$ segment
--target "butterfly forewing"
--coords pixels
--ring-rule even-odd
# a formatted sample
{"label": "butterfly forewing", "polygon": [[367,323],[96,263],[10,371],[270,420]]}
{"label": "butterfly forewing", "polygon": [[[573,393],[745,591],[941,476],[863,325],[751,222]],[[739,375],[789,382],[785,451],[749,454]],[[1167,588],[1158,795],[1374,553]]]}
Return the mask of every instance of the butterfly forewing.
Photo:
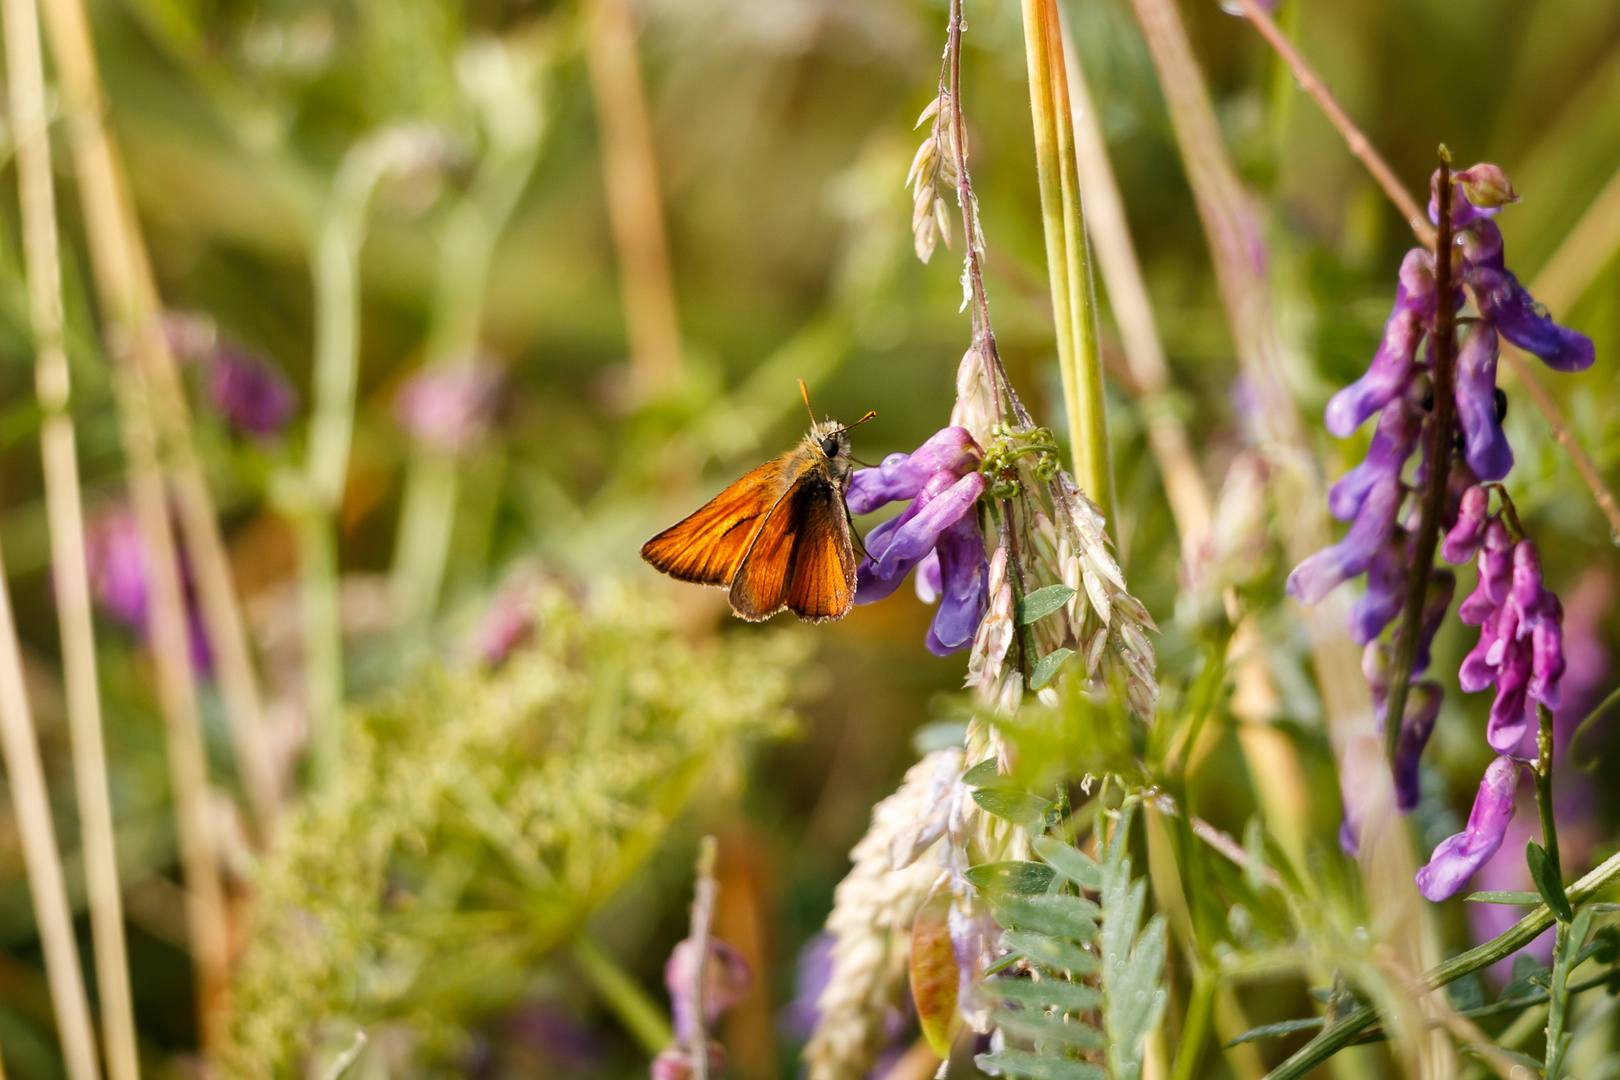
{"label": "butterfly forewing", "polygon": [[852,606],[856,583],[856,562],[851,541],[849,522],[837,493],[833,492],[824,497],[811,500],[799,520],[800,529],[786,601],[787,608],[801,618],[813,622],[842,618]]}
{"label": "butterfly forewing", "polygon": [[800,469],[798,478],[770,513],[731,583],[729,599],[734,612],[742,618],[754,621],[767,619],[786,604],[800,524],[808,500],[814,497],[814,479]]}
{"label": "butterfly forewing", "polygon": [[641,556],[657,569],[683,581],[723,587],[731,585],[764,523],[786,489],[786,466],[791,454],[764,463],[746,474],[693,514],[648,541],[641,549]]}

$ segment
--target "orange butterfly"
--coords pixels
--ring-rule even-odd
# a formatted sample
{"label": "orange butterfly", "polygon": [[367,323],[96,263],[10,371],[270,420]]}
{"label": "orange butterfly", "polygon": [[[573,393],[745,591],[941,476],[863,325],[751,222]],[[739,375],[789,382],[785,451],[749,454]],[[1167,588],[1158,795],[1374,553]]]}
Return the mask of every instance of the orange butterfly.
{"label": "orange butterfly", "polygon": [[[796,448],[753,469],[692,515],[649,540],[641,549],[643,559],[660,571],[683,581],[728,588],[730,605],[737,616],[750,621],[765,620],[785,608],[811,623],[841,619],[852,607],[856,586],[856,564],[844,491],[852,469],[849,429],[876,416],[871,411],[848,428],[830,420],[818,424],[811,412],[812,429]],[[803,380],[798,384],[809,408]]]}

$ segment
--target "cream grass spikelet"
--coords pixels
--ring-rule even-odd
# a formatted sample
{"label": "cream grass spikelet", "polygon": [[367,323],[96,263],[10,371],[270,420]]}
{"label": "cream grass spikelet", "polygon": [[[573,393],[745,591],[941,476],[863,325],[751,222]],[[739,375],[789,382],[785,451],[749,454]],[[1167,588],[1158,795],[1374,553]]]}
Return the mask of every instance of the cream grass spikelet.
{"label": "cream grass spikelet", "polygon": [[[874,807],[870,829],[851,851],[852,869],[836,889],[833,909],[826,924],[833,937],[831,975],[819,999],[817,1024],[804,1050],[811,1080],[858,1080],[868,1072],[886,1039],[885,1018],[899,1002],[907,980],[912,924],[919,906],[943,872],[940,861],[916,850],[919,840],[932,834],[937,845],[945,812],[963,761],[961,750],[950,749],[932,752],[910,768],[898,790]],[[911,862],[896,865],[909,854]]]}
{"label": "cream grass spikelet", "polygon": [[940,193],[941,186],[953,187],[957,179],[951,129],[941,118],[949,116],[947,93],[943,93],[931,101],[919,117],[915,128],[932,121],[930,132],[919,147],[905,181],[912,187],[914,201],[912,227],[916,255],[923,262],[927,264],[940,238],[949,248],[951,241],[948,207]]}

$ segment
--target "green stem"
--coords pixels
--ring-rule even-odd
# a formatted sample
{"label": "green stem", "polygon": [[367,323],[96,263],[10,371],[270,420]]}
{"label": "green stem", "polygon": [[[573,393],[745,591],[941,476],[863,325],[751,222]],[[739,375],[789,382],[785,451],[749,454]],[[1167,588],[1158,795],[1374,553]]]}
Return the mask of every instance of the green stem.
{"label": "green stem", "polygon": [[1544,848],[1555,877],[1561,885],[1563,880],[1553,807],[1553,715],[1545,705],[1538,703],[1537,710],[1539,723],[1538,740],[1538,759],[1535,769],[1535,788]]}
{"label": "green stem", "polygon": [[[1510,929],[1492,940],[1458,955],[1430,969],[1423,976],[1423,983],[1430,988],[1439,988],[1466,975],[1489,966],[1519,950],[1532,941],[1556,921],[1550,909],[1543,903],[1535,908]],[[1376,1010],[1370,1006],[1363,1006],[1341,1018],[1269,1074],[1265,1080],[1297,1080],[1351,1042],[1376,1019]],[[1616,853],[1568,888],[1567,894],[1572,905],[1581,903],[1620,877],[1620,853]]]}
{"label": "green stem", "polygon": [[1449,153],[1441,147],[1438,193],[1439,222],[1435,250],[1435,312],[1432,333],[1432,378],[1434,408],[1428,423],[1426,454],[1427,473],[1408,576],[1407,591],[1390,678],[1384,721],[1384,743],[1387,762],[1394,764],[1421,633],[1423,610],[1436,548],[1449,478],[1455,420],[1455,315],[1451,266],[1452,236],[1451,220],[1452,190]]}
{"label": "green stem", "polygon": [[1179,1034],[1179,1042],[1170,1080],[1192,1080],[1196,1075],[1203,1047],[1207,1041],[1214,1010],[1214,1004],[1218,982],[1215,977],[1201,970],[1194,979],[1187,1016]]}
{"label": "green stem", "polygon": [[341,712],[344,685],[336,528],[347,476],[359,369],[360,258],[372,196],[384,178],[421,158],[423,135],[403,129],[389,129],[363,140],[345,155],[334,181],[315,256],[315,338],[313,408],[306,468],[301,485],[288,484],[300,538],[307,704],[310,714],[313,774],[318,785],[338,775],[344,744]]}
{"label": "green stem", "polygon": [[[471,189],[450,215],[440,242],[441,255],[431,329],[425,350],[425,368],[448,368],[475,363],[493,258],[497,243],[530,176],[538,156],[543,127],[537,94],[530,80],[514,79],[499,104],[499,117],[492,115],[486,122],[492,141]],[[413,449],[390,579],[390,591],[407,638],[422,639],[441,592],[450,549],[458,495],[458,462],[452,457],[419,446]]]}
{"label": "green stem", "polygon": [[643,988],[590,937],[582,935],[575,941],[572,951],[573,959],[598,996],[649,1056],[655,1056],[674,1041],[673,1031],[663,1012]]}
{"label": "green stem", "polygon": [[1055,0],[1022,0],[1038,177],[1058,353],[1076,480],[1099,507],[1112,529],[1114,497],[1097,326],[1095,291],[1077,172],[1073,127],[1059,18]]}

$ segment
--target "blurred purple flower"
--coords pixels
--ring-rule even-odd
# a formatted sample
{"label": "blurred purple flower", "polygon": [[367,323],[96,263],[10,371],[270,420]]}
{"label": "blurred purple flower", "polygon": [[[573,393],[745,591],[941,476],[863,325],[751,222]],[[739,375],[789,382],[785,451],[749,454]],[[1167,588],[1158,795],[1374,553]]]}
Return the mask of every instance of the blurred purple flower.
{"label": "blurred purple flower", "polygon": [[490,602],[473,635],[472,651],[477,660],[487,667],[494,668],[503,664],[513,651],[533,638],[536,628],[536,615],[533,607],[531,582],[522,580],[500,590]]}
{"label": "blurred purple flower", "polygon": [[1465,830],[1442,841],[1435,849],[1428,863],[1417,871],[1416,882],[1419,892],[1427,899],[1437,902],[1453,895],[1462,889],[1470,878],[1500,847],[1508,825],[1513,816],[1520,763],[1512,757],[1502,756],[1494,760],[1485,772]]}
{"label": "blurred purple flower", "polygon": [[422,370],[407,379],[395,398],[396,417],[408,434],[433,452],[455,455],[466,452],[486,436],[499,403],[504,377],[501,368],[492,361],[482,359],[471,362]]}
{"label": "blurred purple flower", "polygon": [[284,375],[268,361],[235,345],[223,345],[213,350],[208,359],[207,380],[209,396],[216,409],[238,430],[260,438],[267,438],[280,434],[297,408],[297,393]]}
{"label": "blurred purple flower", "polygon": [[708,962],[704,968],[703,1003],[704,1018],[700,1025],[692,995],[698,951],[691,939],[683,939],[672,951],[665,968],[665,983],[671,999],[676,1039],[684,1044],[693,1041],[699,1032],[712,1025],[723,1013],[746,997],[752,985],[752,972],[741,952],[725,941],[710,937],[708,944]]}
{"label": "blurred purple flower", "polygon": [[937,598],[940,605],[927,636],[926,646],[937,655],[947,655],[971,645],[987,603],[987,563],[975,508],[986,481],[977,470],[982,451],[963,427],[948,427],[936,433],[912,454],[892,454],[876,467],[855,471],[846,490],[846,502],[852,514],[866,514],[889,502],[904,499],[912,500],[899,515],[873,528],[864,539],[866,554],[858,568],[856,604],[870,603],[888,597],[913,568],[919,569],[917,593],[927,601]]}
{"label": "blurred purple flower", "polygon": [[[92,594],[103,611],[115,621],[135,632],[144,643],[149,637],[149,593],[147,556],[133,511],[125,505],[116,505],[98,514],[88,523],[85,540],[85,553]],[[212,671],[212,656],[196,605],[189,565],[182,555],[180,567],[187,611],[188,640],[193,668],[205,675]]]}

